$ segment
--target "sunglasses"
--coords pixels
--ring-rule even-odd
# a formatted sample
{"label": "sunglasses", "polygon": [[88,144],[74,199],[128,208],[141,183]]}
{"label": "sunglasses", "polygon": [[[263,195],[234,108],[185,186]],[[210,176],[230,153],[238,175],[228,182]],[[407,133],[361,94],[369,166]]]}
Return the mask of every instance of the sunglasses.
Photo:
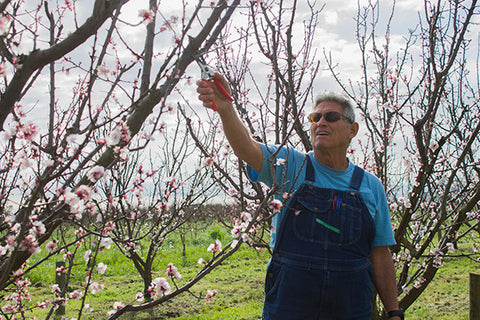
{"label": "sunglasses", "polygon": [[336,111],[329,111],[323,114],[316,112],[311,113],[308,117],[309,122],[313,123],[317,123],[323,117],[328,122],[335,122],[343,118],[349,121],[349,122],[353,122],[351,120],[347,118],[342,114]]}

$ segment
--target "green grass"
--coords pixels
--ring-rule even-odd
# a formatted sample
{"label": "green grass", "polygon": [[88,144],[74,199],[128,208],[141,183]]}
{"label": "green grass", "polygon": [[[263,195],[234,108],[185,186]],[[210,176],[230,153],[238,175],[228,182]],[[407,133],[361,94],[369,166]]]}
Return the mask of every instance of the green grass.
{"label": "green grass", "polygon": [[[263,297],[263,287],[265,270],[269,257],[268,252],[255,250],[245,246],[219,267],[192,288],[192,292],[183,294],[153,309],[133,314],[125,314],[120,319],[173,319],[184,320],[207,319],[240,319],[249,320],[260,319]],[[408,319],[468,319],[469,306],[468,285],[470,272],[478,272],[478,264],[465,258],[446,261],[424,293],[407,311]],[[130,261],[121,255],[117,248],[113,248],[99,253],[98,261],[108,265],[105,275],[95,275],[94,280],[105,285],[105,289],[94,295],[90,293],[85,301],[95,309],[92,314],[83,314],[81,319],[107,319],[107,311],[111,310],[115,301],[127,303],[133,300],[137,292],[143,291],[143,284]],[[171,262],[178,268],[183,277],[178,284],[183,285],[202,268],[196,263],[199,257],[207,258],[212,254],[205,250],[216,238],[221,238],[223,245],[227,244],[230,238],[227,230],[223,230],[218,226],[210,226],[202,231],[189,234],[185,258],[181,253],[183,248],[179,238],[174,237],[168,240],[164,247],[158,254],[155,266],[156,276],[164,277],[167,265]],[[41,265],[35,272],[29,275],[32,285],[29,290],[32,297],[32,303],[54,298],[51,289],[55,277],[54,273],[55,263],[53,261]],[[85,263],[82,250],[78,255],[78,264],[74,270],[74,277],[69,286],[71,290],[82,288],[86,278]],[[71,300],[66,307],[66,319],[77,318],[80,302]],[[38,319],[44,319],[48,311],[36,309],[34,312],[27,312],[26,317],[34,316]],[[204,299],[207,289],[219,291],[209,302]]]}
{"label": "green grass", "polygon": [[419,298],[408,310],[408,319],[434,319],[457,320],[468,319],[469,315],[469,273],[474,272],[478,273],[480,271],[479,264],[465,258],[450,260],[445,262],[443,267],[439,269],[434,279]]}

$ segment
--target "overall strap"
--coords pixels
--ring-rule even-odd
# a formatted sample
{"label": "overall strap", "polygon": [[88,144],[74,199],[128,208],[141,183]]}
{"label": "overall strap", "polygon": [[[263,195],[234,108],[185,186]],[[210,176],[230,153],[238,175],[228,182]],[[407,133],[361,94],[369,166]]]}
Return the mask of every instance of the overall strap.
{"label": "overall strap", "polygon": [[363,169],[356,165],[355,164],[354,170],[350,183],[349,188],[356,190],[360,190],[360,186],[362,182],[363,177],[365,172]]}
{"label": "overall strap", "polygon": [[308,154],[306,154],[305,161],[306,166],[305,181],[314,182],[315,182],[315,171],[312,163],[310,158]]}

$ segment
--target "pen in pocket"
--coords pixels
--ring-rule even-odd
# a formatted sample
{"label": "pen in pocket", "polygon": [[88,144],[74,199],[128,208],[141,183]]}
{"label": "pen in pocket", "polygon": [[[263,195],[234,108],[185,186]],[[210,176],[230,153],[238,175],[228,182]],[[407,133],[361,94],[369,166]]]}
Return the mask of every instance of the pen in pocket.
{"label": "pen in pocket", "polygon": [[341,206],[342,202],[342,200],[339,196],[338,199],[335,195],[335,199],[334,197],[332,205],[332,210],[335,210],[340,211]]}

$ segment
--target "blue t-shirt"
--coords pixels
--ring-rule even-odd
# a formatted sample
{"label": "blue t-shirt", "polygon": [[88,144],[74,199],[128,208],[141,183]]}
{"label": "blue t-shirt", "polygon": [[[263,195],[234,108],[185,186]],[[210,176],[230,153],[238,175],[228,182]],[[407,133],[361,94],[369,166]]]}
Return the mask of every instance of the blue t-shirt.
{"label": "blue t-shirt", "polygon": [[[278,146],[266,145],[262,144],[263,160],[261,169],[259,173],[255,172],[252,168],[248,167],[249,179],[255,182],[257,181],[265,183],[270,189],[274,184],[281,186],[275,196],[275,198],[283,202],[285,196],[292,196],[304,181],[305,177],[305,153],[300,152],[291,147],[283,147],[279,149]],[[396,244],[393,234],[387,201],[384,188],[379,179],[370,173],[365,172],[360,188],[360,192],[365,203],[375,223],[376,231],[373,246],[387,246]],[[339,170],[333,169],[322,164],[314,156],[312,151],[308,153],[315,170],[315,185],[322,188],[327,188],[341,190],[350,190],[349,187],[354,168],[353,164],[349,161],[349,167],[345,170]],[[281,220],[285,214],[285,206],[288,206],[288,201],[280,212],[275,215],[272,220],[272,239],[270,245],[273,249],[276,237],[276,232]]]}

